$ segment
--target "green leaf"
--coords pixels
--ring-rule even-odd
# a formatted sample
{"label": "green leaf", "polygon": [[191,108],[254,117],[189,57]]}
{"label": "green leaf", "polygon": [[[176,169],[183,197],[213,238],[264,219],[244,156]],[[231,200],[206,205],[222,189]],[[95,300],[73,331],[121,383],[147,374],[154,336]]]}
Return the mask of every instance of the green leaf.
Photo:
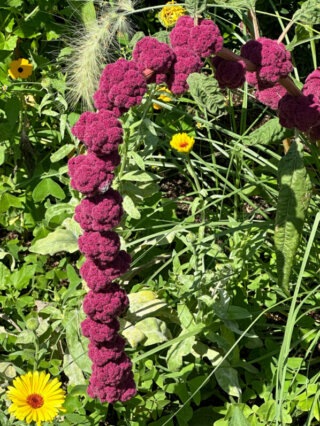
{"label": "green leaf", "polygon": [[241,393],[241,389],[239,385],[238,377],[238,373],[236,369],[229,367],[221,367],[216,370],[215,375],[218,383],[221,388],[231,396],[240,397]]}
{"label": "green leaf", "polygon": [[85,384],[85,380],[82,371],[79,367],[72,359],[71,355],[67,354],[65,354],[63,358],[63,363],[64,373],[68,378],[69,380],[68,385],[80,385]]}
{"label": "green leaf", "polygon": [[171,337],[170,331],[168,329],[165,322],[156,318],[152,317],[150,318],[146,318],[142,320],[135,324],[135,327],[143,333],[146,338],[144,342],[144,346],[146,346],[164,342],[168,341]]}
{"label": "green leaf", "polygon": [[65,144],[49,157],[52,163],[58,162],[60,160],[70,153],[74,148],[74,145],[72,144]]}
{"label": "green leaf", "polygon": [[96,17],[96,13],[94,5],[94,2],[91,0],[86,0],[81,7],[81,17],[83,22],[86,27],[89,27],[92,22],[95,21]]}
{"label": "green leaf", "polygon": [[250,426],[250,425],[239,406],[235,406],[234,409],[233,414],[229,422],[229,426]]}
{"label": "green leaf", "polygon": [[300,9],[296,11],[296,12],[293,17],[294,21],[299,21],[303,23],[311,25],[315,25],[320,24],[320,5],[319,0],[308,0],[304,2],[303,2]]}
{"label": "green leaf", "polygon": [[163,42],[169,44],[170,44],[169,32],[165,31],[160,31],[158,32],[153,34],[152,37],[157,39],[158,41]]}
{"label": "green leaf", "polygon": [[82,320],[84,320],[85,316],[83,313],[77,310],[73,310],[66,313],[65,317],[62,323],[65,327],[66,331],[66,339],[68,348],[73,362],[75,362],[80,369],[88,373],[91,373],[91,365],[92,363],[87,354],[88,350],[88,339],[84,337],[81,333],[81,329],[80,324]]}
{"label": "green leaf", "polygon": [[187,82],[189,86],[189,90],[192,96],[197,103],[202,107],[208,110],[210,113],[215,114],[220,110],[224,109],[225,105],[225,100],[220,90],[217,80],[212,77],[208,77],[203,74],[193,73],[188,76]]}
{"label": "green leaf", "polygon": [[290,275],[303,227],[307,210],[309,205],[312,189],[311,181],[304,164],[303,157],[303,143],[294,140],[288,152],[282,159],[279,164],[279,181],[280,187],[276,218],[275,235],[274,235],[277,259],[278,281],[279,286],[286,290],[288,289]]}
{"label": "green leaf", "polygon": [[243,145],[258,145],[256,144],[264,145],[268,145],[273,143],[277,143],[285,138],[289,137],[293,135],[293,130],[287,129],[280,125],[278,118],[272,118],[260,127],[242,139]]}
{"label": "green leaf", "polygon": [[77,238],[72,231],[66,229],[58,228],[53,232],[49,234],[44,238],[37,240],[29,249],[30,252],[46,255],[53,255],[58,252],[65,251],[71,253],[75,253],[78,249],[78,245]]}
{"label": "green leaf", "polygon": [[129,309],[127,315],[129,314],[134,315],[135,318],[142,318],[147,315],[151,314],[158,311],[167,305],[163,300],[159,299],[156,293],[149,290],[142,290],[136,293],[132,293],[128,295],[129,301]]}
{"label": "green leaf", "polygon": [[18,198],[8,193],[4,193],[0,195],[0,213],[6,212],[10,207],[23,208],[23,201]]}
{"label": "green leaf", "polygon": [[122,176],[121,180],[133,181],[144,182],[150,182],[156,180],[157,180],[157,176],[155,174],[148,172],[140,170],[135,170],[130,172],[129,172]]}
{"label": "green leaf", "polygon": [[[177,371],[182,367],[183,363],[183,357],[189,355],[195,342],[195,337],[191,336],[184,339],[178,343],[172,345],[167,354],[167,360],[168,368],[172,371]],[[183,329],[179,337],[183,338],[183,335],[187,333]]]}
{"label": "green leaf", "polygon": [[203,12],[206,10],[207,2],[207,0],[185,0],[185,5],[188,12],[192,17],[197,17]]}
{"label": "green leaf", "polygon": [[141,39],[145,37],[145,35],[143,31],[139,31],[134,34],[129,43],[129,47],[134,48],[137,42],[141,40]]}
{"label": "green leaf", "polygon": [[254,9],[256,1],[257,0],[215,0],[214,3],[220,5],[218,4],[222,4],[224,7],[237,8],[241,8]]}
{"label": "green leaf", "polygon": [[134,203],[131,197],[127,195],[124,195],[123,200],[123,208],[126,213],[131,217],[134,219],[138,219],[137,220],[141,218],[141,215],[138,209],[136,208]]}
{"label": "green leaf", "polygon": [[32,196],[35,202],[41,202],[47,197],[51,195],[61,200],[65,198],[65,194],[63,190],[60,186],[59,184],[58,184],[50,178],[48,178],[41,180],[41,181],[33,190]]}

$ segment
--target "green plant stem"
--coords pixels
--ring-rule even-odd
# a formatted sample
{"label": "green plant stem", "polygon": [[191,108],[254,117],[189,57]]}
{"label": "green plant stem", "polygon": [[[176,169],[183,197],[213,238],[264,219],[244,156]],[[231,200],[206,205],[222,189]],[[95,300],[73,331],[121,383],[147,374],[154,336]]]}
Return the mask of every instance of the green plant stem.
{"label": "green plant stem", "polygon": [[316,70],[318,66],[317,65],[317,55],[315,41],[313,38],[313,30],[314,29],[310,28],[309,32],[311,40],[310,39],[310,43],[314,68]]}

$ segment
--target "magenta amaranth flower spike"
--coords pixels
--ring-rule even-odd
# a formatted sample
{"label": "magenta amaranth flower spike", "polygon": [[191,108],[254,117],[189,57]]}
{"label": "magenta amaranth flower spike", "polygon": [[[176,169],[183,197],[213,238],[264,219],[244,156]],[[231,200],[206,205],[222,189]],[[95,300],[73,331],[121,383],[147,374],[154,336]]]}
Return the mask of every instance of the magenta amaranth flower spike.
{"label": "magenta amaranth flower spike", "polygon": [[296,97],[286,94],[279,102],[279,120],[281,125],[288,128],[296,128],[303,132],[309,131],[312,127],[320,125],[320,105],[316,103],[314,98],[312,95]]}
{"label": "magenta amaranth flower spike", "polygon": [[243,61],[234,62],[225,60],[217,56],[215,56],[211,61],[215,69],[215,77],[217,80],[221,89],[229,88],[231,89],[235,89],[240,87],[244,84],[245,80],[245,75],[246,71],[245,64]]}
{"label": "magenta amaranth flower spike", "polygon": [[176,59],[171,75],[168,81],[168,87],[174,94],[179,95],[187,91],[189,87],[187,83],[187,79],[190,74],[201,70],[203,63],[198,55],[187,48],[180,48],[175,49]]}
{"label": "magenta amaranth flower spike", "polygon": [[88,153],[87,155],[81,155],[71,158],[68,163],[69,174],[71,178],[71,186],[75,189],[86,195],[95,195],[99,190],[103,190],[111,185],[113,178],[113,170],[120,164],[120,155],[116,152],[112,152],[112,153],[102,158],[96,156],[92,153]]}
{"label": "magenta amaranth flower spike", "polygon": [[98,91],[94,94],[95,107],[100,110],[100,109],[113,110],[115,107],[124,112],[130,108],[141,103],[143,97],[147,90],[147,84],[139,66],[135,61],[128,61],[121,58],[112,64],[108,64],[102,73]]}
{"label": "magenta amaranth flower spike", "polygon": [[274,86],[259,90],[256,91],[255,94],[256,99],[262,103],[262,104],[266,105],[275,110],[277,110],[280,99],[287,93],[285,88],[279,84],[277,82]]}
{"label": "magenta amaranth flower spike", "polygon": [[302,91],[304,95],[308,96],[309,95],[313,95],[317,103],[320,104],[320,67],[314,71],[310,74],[309,75],[306,80]]}
{"label": "magenta amaranth flower spike", "polygon": [[216,24],[212,20],[199,19],[198,25],[194,26],[194,19],[186,15],[180,17],[170,35],[170,39],[171,45],[174,50],[181,47],[187,48],[203,58],[216,53],[222,49],[223,45],[223,39],[220,33],[220,31]]}
{"label": "magenta amaranth flower spike", "polygon": [[256,77],[260,81],[274,84],[280,79],[286,78],[293,69],[291,61],[291,56],[282,43],[279,43],[275,40],[273,40],[263,37],[256,40],[249,40],[241,49],[241,55],[245,58],[249,60],[257,66]]}
{"label": "magenta amaranth flower spike", "polygon": [[72,129],[72,133],[80,140],[93,152],[97,155],[100,156],[106,155],[118,150],[118,146],[122,143],[122,138],[123,132],[121,123],[114,115],[111,111],[102,110],[97,113],[91,112],[86,112],[81,115],[78,121]]}
{"label": "magenta amaranth flower spike", "polygon": [[80,204],[76,207],[74,219],[80,224],[81,228],[87,231],[99,231],[101,232],[109,230],[119,225],[123,213],[122,202],[122,198],[119,192],[110,188],[105,194],[101,194],[91,197],[82,200]]}
{"label": "magenta amaranth flower spike", "polygon": [[166,43],[160,42],[156,39],[148,36],[140,40],[136,45],[133,52],[133,60],[140,66],[142,70],[148,69],[154,71],[151,77],[148,81],[148,83],[155,83],[160,84],[167,81],[168,73],[170,72],[175,60],[175,55],[173,51]]}
{"label": "magenta amaranth flower spike", "polygon": [[80,251],[92,260],[99,266],[104,266],[113,261],[119,252],[120,246],[120,239],[117,233],[112,231],[106,231],[102,233],[99,232],[85,231],[83,235],[79,238],[78,242]]}

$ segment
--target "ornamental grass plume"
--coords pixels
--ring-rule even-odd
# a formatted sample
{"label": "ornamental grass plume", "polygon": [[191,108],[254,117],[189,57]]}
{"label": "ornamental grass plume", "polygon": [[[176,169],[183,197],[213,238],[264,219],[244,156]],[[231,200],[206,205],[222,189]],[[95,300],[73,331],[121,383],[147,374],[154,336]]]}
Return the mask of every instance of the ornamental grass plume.
{"label": "ornamental grass plume", "polygon": [[190,152],[195,142],[194,138],[189,136],[185,133],[178,133],[173,136],[170,142],[171,147],[182,153],[186,153]]}
{"label": "ornamental grass plume", "polygon": [[15,79],[20,78],[26,79],[27,78],[32,74],[33,66],[29,63],[28,59],[22,58],[20,58],[20,59],[12,61],[9,66],[9,68],[8,72],[11,78]]}
{"label": "ornamental grass plume", "polygon": [[179,18],[184,15],[185,15],[187,11],[186,10],[183,6],[177,5],[176,1],[172,0],[165,4],[169,5],[161,9],[161,10],[158,15],[158,18],[160,22],[164,27],[169,28],[174,26]]}
{"label": "ornamental grass plume", "polygon": [[92,97],[98,88],[99,82],[99,78],[103,64],[111,61],[114,57],[114,52],[119,48],[118,35],[119,33],[131,35],[134,30],[128,16],[134,12],[136,0],[116,0],[112,2],[105,2],[101,0],[98,4],[97,18],[93,19],[85,25],[77,24],[72,26],[73,35],[67,41],[72,50],[72,54],[67,57],[67,63],[66,70],[69,101],[74,108],[80,100],[84,108],[92,111],[94,106]]}
{"label": "ornamental grass plume", "polygon": [[62,406],[65,400],[65,391],[61,389],[61,384],[56,377],[50,381],[50,375],[43,372],[34,371],[18,377],[13,380],[13,386],[8,386],[7,398],[13,402],[9,407],[8,412],[21,421],[25,420],[28,424],[34,421],[39,426],[44,422],[52,422],[54,418],[61,412],[65,411]]}

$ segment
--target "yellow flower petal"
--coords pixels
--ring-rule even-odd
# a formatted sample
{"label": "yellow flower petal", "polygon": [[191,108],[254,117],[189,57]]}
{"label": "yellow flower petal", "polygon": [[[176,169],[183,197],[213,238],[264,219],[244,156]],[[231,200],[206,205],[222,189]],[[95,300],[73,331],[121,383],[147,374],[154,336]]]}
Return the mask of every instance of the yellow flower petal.
{"label": "yellow flower petal", "polygon": [[14,415],[19,420],[25,420],[29,425],[32,421],[36,422],[37,426],[41,426],[42,422],[47,421],[51,422],[59,413],[59,411],[64,411],[62,407],[65,400],[65,391],[61,388],[61,384],[57,378],[50,381],[50,375],[43,372],[29,372],[22,376],[16,378],[13,382],[13,386],[8,386],[7,398],[13,401],[8,410],[10,414]]}
{"label": "yellow flower petal", "polygon": [[171,147],[175,149],[179,152],[186,153],[190,152],[195,142],[194,138],[189,136],[185,133],[178,133],[173,136],[170,142]]}
{"label": "yellow flower petal", "polygon": [[33,66],[29,62],[26,58],[21,58],[19,59],[11,62],[9,68],[8,72],[10,76],[14,79],[19,78],[25,78],[29,77],[32,73]]}

